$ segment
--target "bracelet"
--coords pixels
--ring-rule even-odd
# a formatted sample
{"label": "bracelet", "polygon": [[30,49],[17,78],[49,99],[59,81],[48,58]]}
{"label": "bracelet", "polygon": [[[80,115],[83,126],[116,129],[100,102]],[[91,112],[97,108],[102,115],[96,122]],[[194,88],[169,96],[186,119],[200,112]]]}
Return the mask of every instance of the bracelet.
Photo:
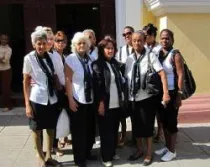
{"label": "bracelet", "polygon": [[179,89],[178,93],[182,95],[183,95],[183,91],[180,91]]}

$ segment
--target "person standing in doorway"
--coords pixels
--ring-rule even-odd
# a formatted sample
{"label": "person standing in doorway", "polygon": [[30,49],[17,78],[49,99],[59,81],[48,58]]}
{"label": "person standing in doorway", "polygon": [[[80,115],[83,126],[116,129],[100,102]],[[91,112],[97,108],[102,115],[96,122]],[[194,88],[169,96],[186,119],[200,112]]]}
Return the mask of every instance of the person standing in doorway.
{"label": "person standing in doorway", "polygon": [[12,106],[11,101],[11,85],[12,75],[12,71],[10,63],[10,59],[12,54],[12,50],[8,44],[9,40],[9,36],[7,34],[4,34],[0,35],[0,81],[1,87],[0,85],[1,91],[1,104],[3,104],[4,110],[2,111],[6,112],[10,110],[11,110]]}

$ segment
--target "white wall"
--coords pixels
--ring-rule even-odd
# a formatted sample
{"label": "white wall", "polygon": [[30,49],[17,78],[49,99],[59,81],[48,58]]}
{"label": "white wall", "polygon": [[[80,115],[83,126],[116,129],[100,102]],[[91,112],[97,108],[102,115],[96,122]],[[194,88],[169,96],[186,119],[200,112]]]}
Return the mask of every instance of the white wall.
{"label": "white wall", "polygon": [[116,19],[116,34],[117,34],[116,38],[118,47],[124,45],[124,40],[122,37],[122,32],[124,27],[127,26],[131,26],[136,30],[138,30],[142,28],[143,20],[143,15],[142,10],[143,12],[143,0],[115,0]]}

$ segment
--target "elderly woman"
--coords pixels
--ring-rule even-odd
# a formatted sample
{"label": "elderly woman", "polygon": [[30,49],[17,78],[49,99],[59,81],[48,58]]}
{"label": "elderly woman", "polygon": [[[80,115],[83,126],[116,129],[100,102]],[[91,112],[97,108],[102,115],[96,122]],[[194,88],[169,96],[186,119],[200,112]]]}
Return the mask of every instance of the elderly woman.
{"label": "elderly woman", "polygon": [[[157,55],[158,55],[160,50],[161,50],[162,46],[156,41],[157,31],[158,30],[153,24],[149,23],[149,24],[143,27],[143,30],[146,36],[146,41],[145,48],[152,52],[153,52]],[[158,143],[162,141],[163,141],[163,132],[162,125],[160,121],[160,119],[157,111],[156,115],[158,127],[157,132],[155,135],[154,140],[154,142]],[[160,95],[160,101],[162,98],[160,93]]]}
{"label": "elderly woman", "polygon": [[169,94],[171,99],[169,103],[164,107],[160,107],[159,110],[160,119],[163,125],[163,128],[166,141],[166,147],[156,151],[154,152],[158,155],[162,155],[164,156],[160,159],[163,161],[170,161],[175,158],[176,158],[176,154],[175,147],[177,134],[178,130],[177,125],[177,120],[179,108],[181,105],[181,100],[183,85],[183,78],[184,74],[183,59],[179,51],[174,49],[173,48],[174,39],[174,35],[172,31],[168,29],[165,29],[161,31],[160,36],[160,43],[162,47],[162,48],[159,54],[159,59],[162,64],[167,76]]}
{"label": "elderly woman", "polygon": [[96,46],[96,39],[95,32],[91,29],[85,29],[83,32],[89,39],[91,43],[90,49],[89,52],[90,57],[92,61],[97,60],[98,58],[98,48]]}
{"label": "elderly woman", "polygon": [[70,109],[70,115],[71,127],[72,141],[74,160],[77,165],[81,167],[86,167],[86,160],[96,158],[91,156],[91,151],[93,144],[95,141],[95,122],[94,118],[95,118],[93,106],[92,75],[91,64],[92,62],[89,57],[88,53],[90,45],[89,39],[81,32],[77,32],[72,39],[72,43],[71,48],[73,53],[66,58],[65,65],[66,89],[68,96],[69,103]]}
{"label": "elderly woman", "polygon": [[10,60],[12,53],[12,49],[8,46],[9,39],[8,35],[4,34],[0,35],[0,82],[0,89],[2,94],[1,99],[1,104],[3,104],[4,110],[3,110],[4,112],[8,111],[12,108],[10,96],[11,91],[10,89],[12,77],[12,72],[10,64]]}
{"label": "elderly woman", "polygon": [[166,75],[158,59],[154,53],[150,53],[146,50],[144,46],[146,37],[143,31],[139,31],[132,34],[132,45],[135,51],[135,52],[128,57],[126,64],[126,70],[125,75],[127,79],[128,83],[129,93],[129,100],[130,102],[129,107],[134,119],[133,118],[133,122],[134,128],[133,128],[137,143],[137,151],[129,157],[129,160],[133,161],[143,156],[142,138],[146,138],[147,147],[146,156],[145,154],[143,165],[146,166],[152,163],[152,139],[154,128],[154,124],[157,102],[157,95],[151,94],[148,93],[147,89],[144,89],[144,80],[149,66],[149,60],[152,67],[159,75],[161,79],[163,87],[163,95],[162,100],[166,103],[168,103],[169,99]]}
{"label": "elderly woman", "polygon": [[[44,30],[37,30],[31,34],[32,44],[35,50],[26,55],[24,59],[23,72],[23,87],[25,99],[26,110],[26,114],[29,119],[29,125],[32,132],[33,137],[35,145],[37,152],[37,154],[41,167],[45,167],[46,165],[59,166],[58,162],[52,159],[51,154],[52,147],[54,134],[54,130],[56,126],[57,112],[57,106],[56,108],[57,98],[55,93],[54,84],[54,67],[51,59],[49,53],[46,52],[47,42],[47,36]],[[41,133],[43,129],[46,129],[47,135],[46,134],[47,142],[47,151],[45,158],[42,150],[41,139]]]}
{"label": "elderly woman", "polygon": [[[60,63],[60,58],[58,61],[58,56],[59,56],[57,52],[53,49],[55,39],[54,34],[51,28],[49,27],[45,27],[39,26],[35,28],[37,31],[42,30],[46,32],[47,36],[47,42],[46,51],[50,54],[54,68],[56,74],[55,77],[56,92],[60,92],[60,91],[62,88],[62,83],[64,86],[64,67],[60,66],[59,66],[61,62]],[[62,151],[58,149],[58,139],[56,139],[56,129],[55,132],[53,144],[53,149],[52,151],[58,156],[62,156],[63,154],[63,152]],[[57,120],[59,115],[59,114],[61,110],[57,110]],[[58,101],[59,102],[60,102],[59,98]],[[43,139],[42,135],[41,136]],[[43,140],[42,141],[43,143]]]}
{"label": "elderly woman", "polygon": [[112,166],[112,159],[119,159],[119,156],[115,154],[115,150],[117,145],[118,135],[119,122],[121,114],[121,110],[120,107],[123,107],[124,96],[123,91],[123,81],[122,75],[120,71],[120,65],[114,57],[116,50],[116,44],[114,40],[110,38],[106,38],[101,41],[98,45],[99,53],[99,58],[92,64],[93,71],[94,91],[96,106],[98,114],[99,130],[101,141],[101,150],[102,162],[106,167]]}

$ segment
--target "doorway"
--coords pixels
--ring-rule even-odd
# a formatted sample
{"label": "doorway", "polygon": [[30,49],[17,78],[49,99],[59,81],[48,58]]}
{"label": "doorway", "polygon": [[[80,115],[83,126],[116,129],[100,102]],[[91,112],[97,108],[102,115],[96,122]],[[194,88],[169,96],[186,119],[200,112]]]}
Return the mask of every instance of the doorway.
{"label": "doorway", "polygon": [[56,24],[57,30],[61,30],[65,32],[67,36],[68,42],[67,48],[67,52],[70,52],[70,43],[73,36],[75,32],[82,31],[85,29],[93,29],[96,35],[96,37],[97,41],[98,41],[101,35],[101,29],[100,24],[101,26],[100,19],[100,5],[98,4],[61,4],[57,5],[56,6]]}
{"label": "doorway", "polygon": [[0,5],[0,21],[1,19],[0,34],[4,33],[8,35],[10,40],[9,44],[12,49],[12,54],[10,62],[11,64],[13,76],[12,74],[12,81],[11,88],[13,92],[18,92],[16,93],[22,92],[22,76],[23,58],[25,54],[25,49],[24,30],[24,26],[23,9],[23,5],[19,4],[11,4],[7,5]]}

